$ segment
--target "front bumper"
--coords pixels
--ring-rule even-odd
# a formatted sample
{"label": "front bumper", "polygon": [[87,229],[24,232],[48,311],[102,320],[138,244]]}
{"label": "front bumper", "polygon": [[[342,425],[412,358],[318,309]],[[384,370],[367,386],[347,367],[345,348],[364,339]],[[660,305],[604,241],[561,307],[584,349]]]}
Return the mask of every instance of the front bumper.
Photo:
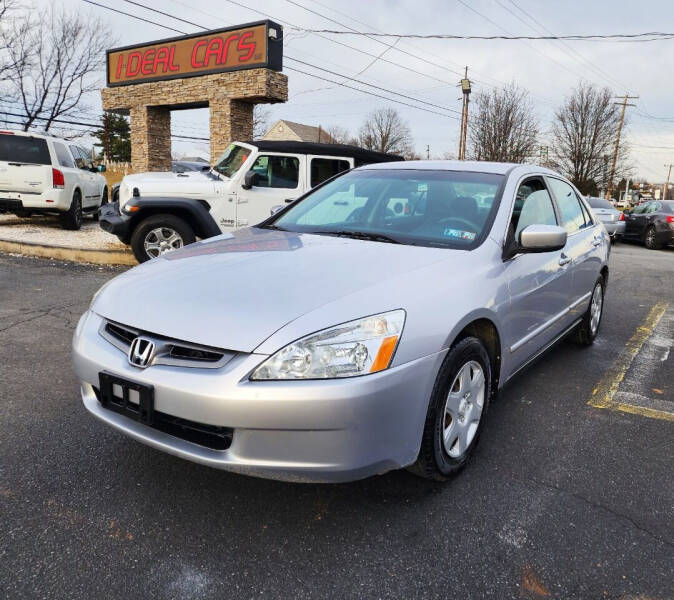
{"label": "front bumper", "polygon": [[[252,382],[246,376],[267,357],[259,354],[238,354],[218,370],[157,365],[143,370],[129,365],[125,354],[99,335],[101,316],[87,312],[81,319],[73,341],[75,370],[81,382],[82,399],[86,408],[100,420],[141,442],[180,457],[213,467],[261,477],[294,481],[334,482],[354,480],[410,465],[417,457],[432,387],[444,355],[443,351],[373,375],[339,380]],[[99,402],[94,389],[103,369],[123,378],[155,387],[155,411],[197,423],[233,429],[231,446],[225,450],[215,450],[157,430],[104,408]]]}
{"label": "front bumper", "polygon": [[99,224],[101,228],[107,232],[117,236],[122,243],[129,244],[131,233],[131,217],[123,214],[120,211],[118,202],[112,202],[102,205],[99,209]]}

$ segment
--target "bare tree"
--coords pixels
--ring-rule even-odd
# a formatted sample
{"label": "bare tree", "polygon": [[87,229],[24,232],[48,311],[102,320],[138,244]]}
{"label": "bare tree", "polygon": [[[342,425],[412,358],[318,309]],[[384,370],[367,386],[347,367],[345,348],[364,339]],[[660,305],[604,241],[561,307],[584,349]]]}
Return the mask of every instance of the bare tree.
{"label": "bare tree", "polygon": [[262,105],[256,104],[253,109],[253,139],[256,140],[265,135],[269,129],[269,123],[271,115],[271,110],[267,107],[263,107]]}
{"label": "bare tree", "polygon": [[[25,11],[24,23],[30,24],[7,50],[10,57],[10,67],[8,73],[9,86],[26,116],[22,119],[24,130],[28,130],[37,119],[46,131],[53,125],[56,118],[69,116],[82,107],[87,94],[99,89],[101,72],[105,57],[105,49],[115,41],[109,38],[107,29],[100,20],[96,20],[85,14],[66,11],[63,7],[53,6],[47,11],[34,16],[38,11]],[[20,57],[28,57],[23,62]]]}
{"label": "bare tree", "polygon": [[[599,88],[589,83],[580,83],[560,108],[556,111],[551,133],[553,152],[551,159],[552,165],[572,181],[582,193],[596,194],[598,189],[607,183],[609,162],[612,157],[619,119],[619,107],[613,104],[613,92],[608,88]],[[620,178],[628,172],[627,163],[628,148],[622,141],[615,177]]]}
{"label": "bare tree", "polygon": [[17,41],[27,34],[30,24],[26,18],[21,18],[20,8],[26,8],[21,6],[14,0],[0,0],[0,87],[3,96],[7,95],[9,91],[5,84],[11,71],[19,65],[23,65],[28,59],[28,55],[26,51],[20,52],[14,52],[10,51],[16,46]]}
{"label": "bare tree", "polygon": [[341,126],[337,125],[333,125],[325,128],[326,133],[334,143],[339,144],[353,144],[357,142],[347,129]]}
{"label": "bare tree", "polygon": [[469,136],[471,147],[471,155],[474,160],[504,162],[524,162],[534,150],[539,133],[539,127],[528,93],[514,84],[507,87],[477,94],[475,100],[476,110],[469,120]]}
{"label": "bare tree", "polygon": [[362,147],[383,152],[405,155],[411,154],[413,150],[413,140],[409,126],[400,116],[396,110],[391,108],[382,108],[374,111],[368,116],[359,131],[359,143]]}

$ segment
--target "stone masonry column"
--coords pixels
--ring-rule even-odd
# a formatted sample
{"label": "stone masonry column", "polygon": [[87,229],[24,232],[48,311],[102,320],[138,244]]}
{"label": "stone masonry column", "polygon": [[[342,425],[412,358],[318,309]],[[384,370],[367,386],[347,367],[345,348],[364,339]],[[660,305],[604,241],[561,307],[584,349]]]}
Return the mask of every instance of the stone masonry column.
{"label": "stone masonry column", "polygon": [[229,100],[225,98],[213,98],[209,100],[210,116],[210,152],[212,165],[232,141],[238,140],[242,141],[251,140],[253,136],[253,112],[254,104],[239,100]]}
{"label": "stone masonry column", "polygon": [[171,128],[170,109],[165,107],[135,106],[130,108],[130,129],[132,145],[131,150],[131,166],[133,172],[156,171],[171,171]]}

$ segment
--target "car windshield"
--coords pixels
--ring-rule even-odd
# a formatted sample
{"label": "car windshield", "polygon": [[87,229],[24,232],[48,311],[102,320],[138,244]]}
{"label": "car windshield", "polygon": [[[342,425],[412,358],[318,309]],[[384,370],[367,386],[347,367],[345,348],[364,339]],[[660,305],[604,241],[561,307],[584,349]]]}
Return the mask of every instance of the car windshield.
{"label": "car windshield", "polygon": [[266,226],[297,232],[333,235],[378,241],[413,245],[471,249],[481,243],[498,204],[500,188],[505,176],[496,174],[456,171],[439,171],[403,169],[373,169],[352,171],[327,183],[281,214]]}
{"label": "car windshield", "polygon": [[252,151],[245,147],[234,144],[231,144],[219,158],[213,167],[213,170],[230,179],[238,170],[248,157]]}
{"label": "car windshield", "polygon": [[614,207],[608,200],[601,198],[591,197],[587,199],[589,203],[592,208],[605,209],[614,209]]}

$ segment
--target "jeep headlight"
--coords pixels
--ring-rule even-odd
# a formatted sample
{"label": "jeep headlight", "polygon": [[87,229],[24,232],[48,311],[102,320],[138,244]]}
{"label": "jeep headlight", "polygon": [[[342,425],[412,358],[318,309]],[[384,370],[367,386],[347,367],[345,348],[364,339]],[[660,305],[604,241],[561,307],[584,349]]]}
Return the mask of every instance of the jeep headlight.
{"label": "jeep headlight", "polygon": [[250,380],[322,379],[352,377],[381,371],[389,367],[398,344],[405,321],[405,311],[400,309],[345,323],[304,337],[282,348],[263,362],[250,376]]}

